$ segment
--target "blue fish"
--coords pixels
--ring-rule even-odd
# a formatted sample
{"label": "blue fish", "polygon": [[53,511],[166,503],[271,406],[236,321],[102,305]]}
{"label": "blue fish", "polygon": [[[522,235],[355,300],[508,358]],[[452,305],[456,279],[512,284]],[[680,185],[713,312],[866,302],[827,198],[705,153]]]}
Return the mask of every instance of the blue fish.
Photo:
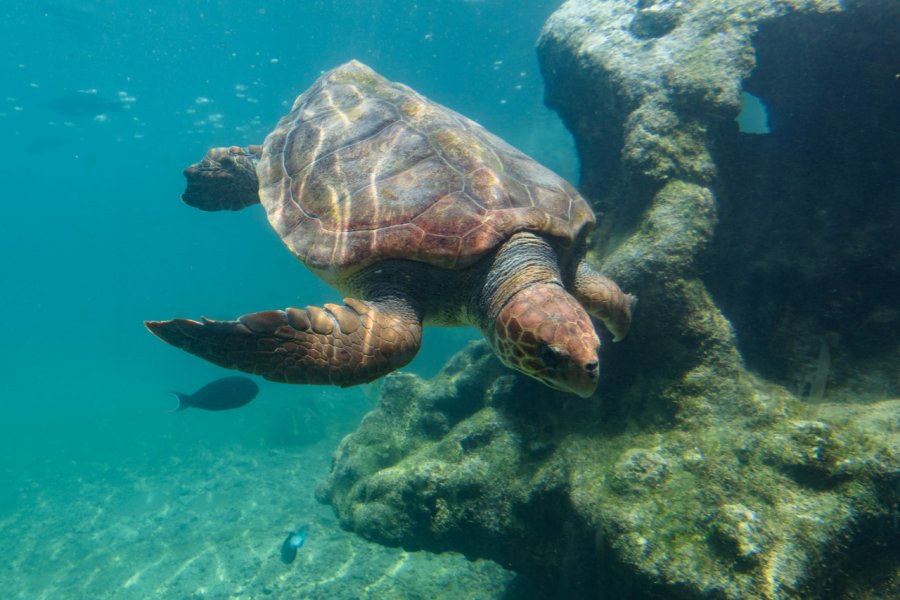
{"label": "blue fish", "polygon": [[289,531],[281,547],[280,556],[281,560],[286,564],[292,563],[296,556],[298,549],[302,547],[305,541],[307,527],[303,525],[295,531]]}

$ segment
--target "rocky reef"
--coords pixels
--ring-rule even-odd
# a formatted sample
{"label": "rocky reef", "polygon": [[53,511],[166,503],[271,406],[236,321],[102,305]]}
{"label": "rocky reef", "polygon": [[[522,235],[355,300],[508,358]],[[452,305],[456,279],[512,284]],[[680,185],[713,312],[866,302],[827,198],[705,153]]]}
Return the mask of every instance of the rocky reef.
{"label": "rocky reef", "polygon": [[[653,205],[653,197],[670,182],[694,183],[715,198],[713,245],[694,254],[702,261],[703,281],[737,331],[737,344],[751,368],[799,395],[812,395],[824,386],[814,380],[827,370],[827,388],[850,399],[895,397],[900,393],[900,247],[893,232],[900,226],[900,110],[900,79],[895,58],[900,54],[900,5],[876,0],[749,0],[740,2],[623,0],[567,2],[549,21],[538,45],[548,101],[573,133],[581,160],[581,188],[605,217],[598,250],[601,256],[611,254]],[[741,111],[754,97],[764,106],[762,135],[741,133]]]}
{"label": "rocky reef", "polygon": [[[587,401],[549,390],[503,368],[483,343],[472,343],[429,382],[401,372],[385,379],[378,405],[340,445],[317,496],[332,505],[343,526],[379,543],[490,558],[530,579],[543,597],[702,598],[887,598],[900,596],[900,434],[900,311],[900,244],[900,162],[899,4],[878,1],[748,0],[738,3],[697,0],[569,0],[548,20],[537,46],[549,104],[574,135],[581,160],[581,188],[602,217],[589,258],[642,300],[630,336],[618,345],[605,344],[603,377],[596,397]],[[764,106],[756,134],[748,133],[749,93]]]}

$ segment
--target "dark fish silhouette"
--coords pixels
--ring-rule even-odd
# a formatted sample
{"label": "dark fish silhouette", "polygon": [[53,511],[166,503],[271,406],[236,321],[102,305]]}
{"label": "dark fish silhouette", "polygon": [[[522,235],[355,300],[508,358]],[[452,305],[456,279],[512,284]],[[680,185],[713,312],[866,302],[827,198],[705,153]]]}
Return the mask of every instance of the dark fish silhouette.
{"label": "dark fish silhouette", "polygon": [[304,525],[294,531],[288,533],[281,547],[280,556],[282,561],[286,564],[292,563],[296,556],[298,549],[302,547],[305,541],[307,527]]}
{"label": "dark fish silhouette", "polygon": [[94,117],[108,113],[121,111],[125,106],[119,99],[110,99],[97,94],[93,89],[85,91],[79,91],[54,98],[51,102],[51,109],[61,115],[71,117]]}
{"label": "dark fish silhouette", "polygon": [[204,386],[192,395],[172,391],[177,397],[180,403],[172,412],[180,411],[190,407],[206,410],[226,410],[238,408],[247,404],[256,397],[258,390],[257,384],[249,378],[238,376],[231,376],[214,381]]}

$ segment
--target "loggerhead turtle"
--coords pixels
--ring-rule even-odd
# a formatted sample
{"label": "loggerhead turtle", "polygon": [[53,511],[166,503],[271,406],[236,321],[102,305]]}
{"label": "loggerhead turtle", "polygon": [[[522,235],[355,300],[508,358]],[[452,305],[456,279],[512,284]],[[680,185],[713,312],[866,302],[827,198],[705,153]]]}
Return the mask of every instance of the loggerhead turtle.
{"label": "loggerhead turtle", "polygon": [[587,235],[596,222],[591,208],[570,184],[468,119],[429,100],[405,86],[388,81],[362,63],[352,61],[324,74],[302,95],[261,146],[215,148],[184,172],[188,182],[182,200],[202,210],[237,210],[261,202],[271,224],[289,250],[316,275],[348,297],[343,304],[256,312],[228,321],[178,319],[145,322],[149,330],[163,340],[214,363],[281,382],[349,386],[371,381],[407,364],[419,349],[423,324],[478,326],[504,364],[557,389],[589,397],[597,387],[599,339],[589,315],[603,320],[617,341],[627,335],[635,298],[592,269],[584,259]]}

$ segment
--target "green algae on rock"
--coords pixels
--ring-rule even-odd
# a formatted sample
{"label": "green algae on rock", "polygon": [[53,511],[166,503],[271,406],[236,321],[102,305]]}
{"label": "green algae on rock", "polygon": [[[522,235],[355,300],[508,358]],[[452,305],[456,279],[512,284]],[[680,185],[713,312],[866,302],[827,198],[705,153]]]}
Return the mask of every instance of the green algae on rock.
{"label": "green algae on rock", "polygon": [[[688,420],[676,427],[645,426],[639,418],[619,418],[607,407],[561,395],[536,394],[537,384],[504,373],[483,343],[474,343],[454,359],[457,364],[427,383],[410,374],[389,376],[377,408],[339,445],[331,474],[318,490],[319,499],[332,504],[343,526],[380,543],[434,551],[458,550],[470,557],[487,557],[534,579],[543,589],[565,589],[581,595],[598,588],[610,593],[652,593],[668,598],[689,590],[692,596],[763,597],[817,596],[816,581],[829,581],[828,566],[854,560],[835,551],[840,547],[871,548],[890,543],[890,498],[896,499],[899,435],[893,431],[868,429],[865,409],[831,404],[815,405],[816,415],[781,389],[746,377],[745,413],[698,421]],[[897,420],[900,400],[876,405],[886,423]],[[848,586],[859,583],[850,578],[829,585]]]}
{"label": "green algae on rock", "polygon": [[[900,595],[898,548],[900,382],[896,287],[899,259],[887,249],[887,228],[900,226],[896,208],[866,192],[863,169],[839,185],[797,176],[805,155],[788,156],[776,143],[821,139],[805,117],[792,131],[787,103],[774,97],[784,73],[794,76],[790,98],[805,110],[821,99],[833,109],[836,80],[823,77],[816,96],[803,100],[804,67],[820,75],[834,56],[811,35],[824,25],[831,41],[865,39],[847,55],[862,76],[883,73],[884,56],[896,56],[900,6],[872,1],[747,0],[739,9],[711,1],[569,0],[550,18],[537,45],[550,106],[558,111],[576,139],[582,166],[581,187],[603,217],[588,260],[642,298],[629,338],[606,356],[597,399],[583,400],[544,389],[504,370],[482,344],[472,344],[430,382],[403,373],[389,377],[377,407],[338,448],[330,477],[319,488],[319,498],[332,504],[343,526],[383,543],[490,558],[531,578],[547,596],[657,598],[888,598]],[[830,278],[846,276],[849,264],[874,278],[856,288],[856,313],[847,306],[849,294],[839,289],[835,315],[857,319],[840,323],[797,295]],[[735,122],[747,86],[768,106],[773,133],[765,137],[741,135]],[[879,152],[897,145],[882,134],[855,137],[844,127],[841,138],[873,164],[886,166]],[[810,392],[792,383],[804,376],[804,343],[820,358],[822,340],[829,344],[826,362],[817,357],[817,403],[803,402]],[[889,87],[868,85],[860,105],[887,123],[895,123]],[[855,189],[868,194],[874,215],[857,209],[810,214],[810,197],[821,197],[830,209]],[[768,199],[752,169],[774,176],[781,164],[789,165],[790,181]],[[770,232],[778,242],[795,235],[794,257],[765,237]],[[856,351],[878,329],[881,335],[865,352]],[[796,283],[785,277],[793,263],[801,266]],[[865,125],[866,116],[853,112],[851,122]],[[893,180],[883,173],[875,179],[880,185]],[[778,161],[765,165],[766,152]]]}

